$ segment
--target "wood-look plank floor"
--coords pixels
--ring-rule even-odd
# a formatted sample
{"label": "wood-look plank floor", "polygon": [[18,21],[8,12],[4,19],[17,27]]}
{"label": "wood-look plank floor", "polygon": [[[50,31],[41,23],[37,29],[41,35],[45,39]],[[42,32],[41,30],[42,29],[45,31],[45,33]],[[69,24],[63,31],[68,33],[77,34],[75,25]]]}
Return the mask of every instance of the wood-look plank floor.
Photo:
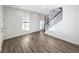
{"label": "wood-look plank floor", "polygon": [[79,46],[68,42],[66,42],[62,40],[58,39],[54,37],[52,37],[48,35],[44,34],[44,32],[40,31],[42,32],[37,32],[30,34],[17,37],[9,39],[3,41],[2,50],[1,52],[4,53],[78,53],[79,51]]}

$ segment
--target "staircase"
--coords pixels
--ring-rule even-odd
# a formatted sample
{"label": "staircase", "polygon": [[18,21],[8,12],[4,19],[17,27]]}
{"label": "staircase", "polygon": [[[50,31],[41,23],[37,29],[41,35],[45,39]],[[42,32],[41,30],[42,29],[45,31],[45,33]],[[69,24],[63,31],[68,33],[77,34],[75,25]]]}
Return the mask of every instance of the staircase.
{"label": "staircase", "polygon": [[51,11],[50,11],[49,15],[46,20],[45,27],[45,33],[52,36],[53,35],[55,36],[60,34],[56,33],[55,29],[56,30],[55,28],[57,24],[57,26],[61,24],[59,23],[62,23],[62,13],[63,9],[60,7],[55,9]]}
{"label": "staircase", "polygon": [[61,21],[62,19],[62,8],[60,7],[58,8],[57,8],[51,11],[50,12],[45,22],[45,31],[50,29],[51,28],[55,26],[53,25],[55,25]]}

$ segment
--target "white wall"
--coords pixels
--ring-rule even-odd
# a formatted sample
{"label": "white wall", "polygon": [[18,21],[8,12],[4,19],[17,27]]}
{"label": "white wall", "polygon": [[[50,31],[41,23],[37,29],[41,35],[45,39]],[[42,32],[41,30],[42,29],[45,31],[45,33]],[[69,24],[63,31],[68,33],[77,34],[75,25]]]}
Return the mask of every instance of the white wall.
{"label": "white wall", "polygon": [[30,25],[30,32],[33,32],[40,31],[40,21],[42,18],[41,17],[43,16],[36,14],[31,14],[31,18]]}
{"label": "white wall", "polygon": [[55,31],[50,32],[52,31],[47,31],[46,33],[50,35],[55,36],[61,39],[74,43],[79,45],[79,6],[63,6],[63,20],[59,23],[55,25]]}
{"label": "white wall", "polygon": [[79,44],[79,6],[73,6],[75,5],[71,6],[63,6],[64,11],[63,12],[63,16],[64,24],[65,32],[64,33],[66,37],[66,40],[72,42],[76,44]]}
{"label": "white wall", "polygon": [[[34,32],[39,31],[40,31],[40,20],[42,15],[41,15],[34,13],[29,12],[22,10],[13,8],[5,7],[4,6],[4,10],[5,24],[5,30],[4,39],[10,38],[22,35]],[[28,31],[23,31],[22,28],[22,20],[24,16],[25,16],[28,15],[30,16],[30,30]]]}
{"label": "white wall", "polygon": [[64,25],[63,20],[61,21],[60,22],[56,24],[52,27],[47,30],[46,31],[45,33],[49,35],[54,36],[61,39],[65,39],[64,33],[65,29],[64,31]]}
{"label": "white wall", "polygon": [[3,33],[1,32],[1,28],[3,28],[3,15],[2,10],[2,6],[0,6],[0,51],[1,53],[1,48],[3,40]]}

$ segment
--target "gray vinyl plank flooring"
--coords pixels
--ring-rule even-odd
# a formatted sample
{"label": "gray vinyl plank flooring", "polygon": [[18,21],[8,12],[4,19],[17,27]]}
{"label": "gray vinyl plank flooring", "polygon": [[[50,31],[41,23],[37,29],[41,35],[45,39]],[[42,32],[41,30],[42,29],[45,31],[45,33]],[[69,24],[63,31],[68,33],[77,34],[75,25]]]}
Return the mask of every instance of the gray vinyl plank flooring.
{"label": "gray vinyl plank flooring", "polygon": [[28,34],[13,38],[9,39],[3,41],[2,47],[2,51],[0,52],[5,53],[78,53],[79,51],[79,46],[65,41],[51,36],[44,34],[44,32],[42,31],[38,32],[36,32],[34,33]]}

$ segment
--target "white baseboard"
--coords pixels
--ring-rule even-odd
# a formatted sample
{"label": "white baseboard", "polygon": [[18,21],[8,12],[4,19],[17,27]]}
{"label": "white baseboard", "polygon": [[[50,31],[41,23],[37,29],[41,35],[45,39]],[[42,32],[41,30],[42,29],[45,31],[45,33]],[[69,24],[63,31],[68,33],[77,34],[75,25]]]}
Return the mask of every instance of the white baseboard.
{"label": "white baseboard", "polygon": [[[19,34],[21,33],[15,35],[4,37],[4,40],[16,37],[28,34],[36,32],[39,32],[37,31],[33,31],[31,32],[27,32],[23,33]],[[40,31],[40,30],[39,29],[39,31]]]}
{"label": "white baseboard", "polygon": [[52,36],[53,36],[62,40],[69,42],[74,44],[79,45],[79,43],[72,41],[67,38],[60,35],[54,34],[56,33],[51,34],[52,32],[51,33],[45,32],[45,34]]}

